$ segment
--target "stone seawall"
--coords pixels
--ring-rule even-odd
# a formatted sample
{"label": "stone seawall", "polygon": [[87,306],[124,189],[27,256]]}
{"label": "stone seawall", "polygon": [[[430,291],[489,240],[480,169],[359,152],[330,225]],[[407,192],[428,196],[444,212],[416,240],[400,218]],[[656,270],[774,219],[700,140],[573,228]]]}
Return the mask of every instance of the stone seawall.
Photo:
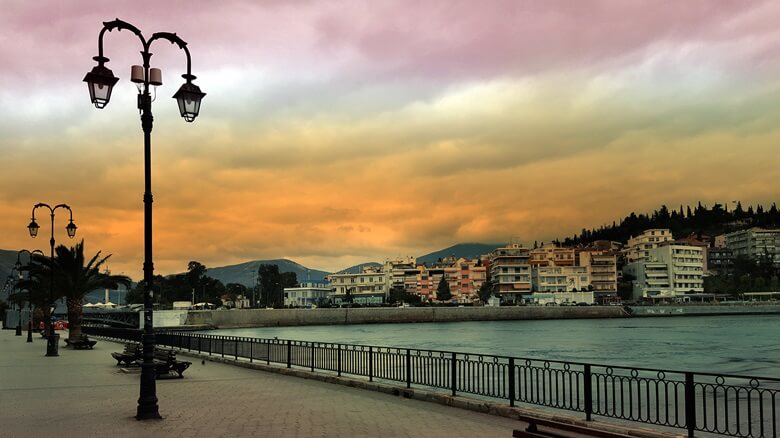
{"label": "stone seawall", "polygon": [[780,305],[762,304],[755,304],[750,303],[746,304],[685,305],[640,306],[631,306],[632,316],[643,317],[693,316],[733,315],[764,314],[775,314],[780,315]]}
{"label": "stone seawall", "polygon": [[608,318],[615,318],[628,316],[620,306],[559,307],[420,307],[396,308],[343,308],[321,309],[264,309],[197,311],[188,311],[186,325],[209,325],[221,328],[347,324],[446,322],[515,320]]}

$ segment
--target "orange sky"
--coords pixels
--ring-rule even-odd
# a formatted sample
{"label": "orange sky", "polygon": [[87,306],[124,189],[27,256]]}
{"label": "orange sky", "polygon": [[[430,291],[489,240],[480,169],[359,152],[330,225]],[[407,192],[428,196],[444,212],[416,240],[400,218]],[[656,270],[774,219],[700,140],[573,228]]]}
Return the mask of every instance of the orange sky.
{"label": "orange sky", "polygon": [[[184,54],[166,43],[154,49],[153,66],[162,67],[164,83],[154,103],[155,125],[153,135],[155,262],[157,273],[182,272],[190,259],[213,267],[256,259],[287,257],[312,268],[336,270],[358,263],[402,255],[419,255],[460,242],[545,241],[661,206],[741,200],[745,205],[778,201],[780,86],[778,70],[780,6],[772,2],[689,2],[661,12],[650,2],[593,1],[587,9],[570,2],[505,3],[489,9],[474,2],[432,2],[422,8],[411,2],[346,3],[338,9],[325,2],[270,2],[261,6],[235,0],[219,5],[205,2],[185,13],[146,13],[138,2],[101,4],[91,13],[92,3],[15,2],[0,19],[6,38],[0,40],[0,58],[13,61],[0,72],[0,100],[6,110],[0,124],[0,249],[47,248],[48,225],[41,220],[43,239],[30,240],[26,228],[35,202],[69,203],[88,251],[113,253],[110,269],[140,279],[143,253],[143,188],[142,137],[128,66],[139,62],[137,42],[126,33],[106,34],[108,65],[120,79],[110,104],[101,111],[90,105],[82,77],[93,65],[100,22],[118,16],[148,33],[171,30],[189,42],[197,82],[206,94],[200,117],[191,125],[180,119],[172,95],[182,81]],[[57,241],[67,243],[64,213],[57,218]],[[184,3],[173,2],[165,8],[183,8]]]}

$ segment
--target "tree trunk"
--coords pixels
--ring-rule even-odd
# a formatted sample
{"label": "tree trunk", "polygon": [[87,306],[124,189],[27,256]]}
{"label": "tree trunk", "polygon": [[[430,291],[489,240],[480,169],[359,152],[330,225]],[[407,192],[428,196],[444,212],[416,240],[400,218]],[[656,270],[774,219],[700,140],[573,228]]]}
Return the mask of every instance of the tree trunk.
{"label": "tree trunk", "polygon": [[47,305],[42,308],[44,327],[44,337],[48,337],[48,336],[51,332],[50,326],[51,324],[51,317],[50,306]]}
{"label": "tree trunk", "polygon": [[83,305],[81,299],[76,300],[68,298],[67,301],[69,340],[76,340],[81,337],[82,309]]}

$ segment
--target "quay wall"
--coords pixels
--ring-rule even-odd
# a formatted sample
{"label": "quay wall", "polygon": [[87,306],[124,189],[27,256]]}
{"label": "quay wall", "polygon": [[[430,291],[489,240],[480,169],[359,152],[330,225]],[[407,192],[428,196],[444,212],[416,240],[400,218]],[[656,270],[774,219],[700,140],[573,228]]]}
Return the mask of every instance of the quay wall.
{"label": "quay wall", "polygon": [[192,310],[187,313],[186,325],[209,325],[220,328],[350,324],[385,323],[459,322],[466,321],[528,320],[545,319],[619,318],[628,316],[622,307],[616,306],[560,307],[508,306],[506,307],[419,307],[397,308],[340,308],[318,309],[254,309],[232,310]]}
{"label": "quay wall", "polygon": [[744,303],[746,304],[675,305],[647,306],[630,306],[632,316],[643,317],[695,316],[728,315],[763,314],[773,314],[780,315],[780,305]]}

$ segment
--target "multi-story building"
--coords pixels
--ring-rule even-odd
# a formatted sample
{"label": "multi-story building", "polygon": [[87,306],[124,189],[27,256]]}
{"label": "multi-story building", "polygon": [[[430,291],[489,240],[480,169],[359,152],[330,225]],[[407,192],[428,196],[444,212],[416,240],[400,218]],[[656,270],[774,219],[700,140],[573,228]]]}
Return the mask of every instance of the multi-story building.
{"label": "multi-story building", "polygon": [[780,229],[767,229],[755,227],[726,234],[726,247],[732,251],[734,257],[747,257],[754,260],[758,260],[762,257],[768,257],[772,260],[774,264],[780,266]]}
{"label": "multi-story building", "polygon": [[610,251],[585,249],[578,252],[578,266],[587,267],[590,275],[590,283],[594,292],[598,294],[616,292],[618,280],[617,269],[617,256]]}
{"label": "multi-story building", "polygon": [[331,274],[326,278],[331,284],[334,302],[339,303],[346,301],[348,295],[351,295],[352,302],[363,304],[378,304],[385,301],[389,290],[388,286],[389,282],[389,273],[384,271],[380,268],[373,266],[362,267],[361,273],[339,273]]}
{"label": "multi-story building", "polygon": [[304,282],[297,287],[291,288],[284,288],[284,305],[289,306],[309,307],[313,305],[319,305],[331,298],[332,293],[332,289],[330,285],[326,283]]}
{"label": "multi-story building", "polygon": [[453,301],[458,302],[470,302],[474,300],[487,277],[487,270],[480,260],[446,258],[430,267],[418,264],[418,277],[416,293],[420,294],[424,300],[437,300],[436,295],[439,283],[443,276],[449,285]]}
{"label": "multi-story building", "polygon": [[590,277],[587,267],[575,266],[541,266],[533,268],[532,273],[532,284],[534,292],[556,292],[579,291],[587,291],[590,284]]}
{"label": "multi-story building", "polygon": [[707,250],[707,270],[717,274],[722,274],[733,268],[733,254],[730,248],[724,247],[709,247]]}
{"label": "multi-story building", "polygon": [[530,292],[531,288],[531,267],[529,263],[529,248],[524,248],[521,244],[511,243],[504,247],[496,249],[489,254],[490,268],[490,277],[493,284],[493,293],[501,298],[502,301],[517,301],[521,299],[522,294]]}
{"label": "multi-story building", "polygon": [[704,263],[703,248],[695,246],[683,245],[669,242],[655,248],[650,249],[647,255],[643,260],[627,264],[624,268],[624,273],[635,277],[634,286],[634,299],[673,299],[683,296],[687,293],[703,293],[703,279]]}
{"label": "multi-story building", "polygon": [[529,251],[529,263],[532,267],[549,266],[575,266],[575,250],[572,248],[559,247],[551,243]]}
{"label": "multi-story building", "polygon": [[649,255],[650,250],[657,247],[661,243],[673,240],[670,229],[648,229],[638,236],[632,237],[628,240],[625,250],[625,255],[627,263],[631,263],[645,260]]}

